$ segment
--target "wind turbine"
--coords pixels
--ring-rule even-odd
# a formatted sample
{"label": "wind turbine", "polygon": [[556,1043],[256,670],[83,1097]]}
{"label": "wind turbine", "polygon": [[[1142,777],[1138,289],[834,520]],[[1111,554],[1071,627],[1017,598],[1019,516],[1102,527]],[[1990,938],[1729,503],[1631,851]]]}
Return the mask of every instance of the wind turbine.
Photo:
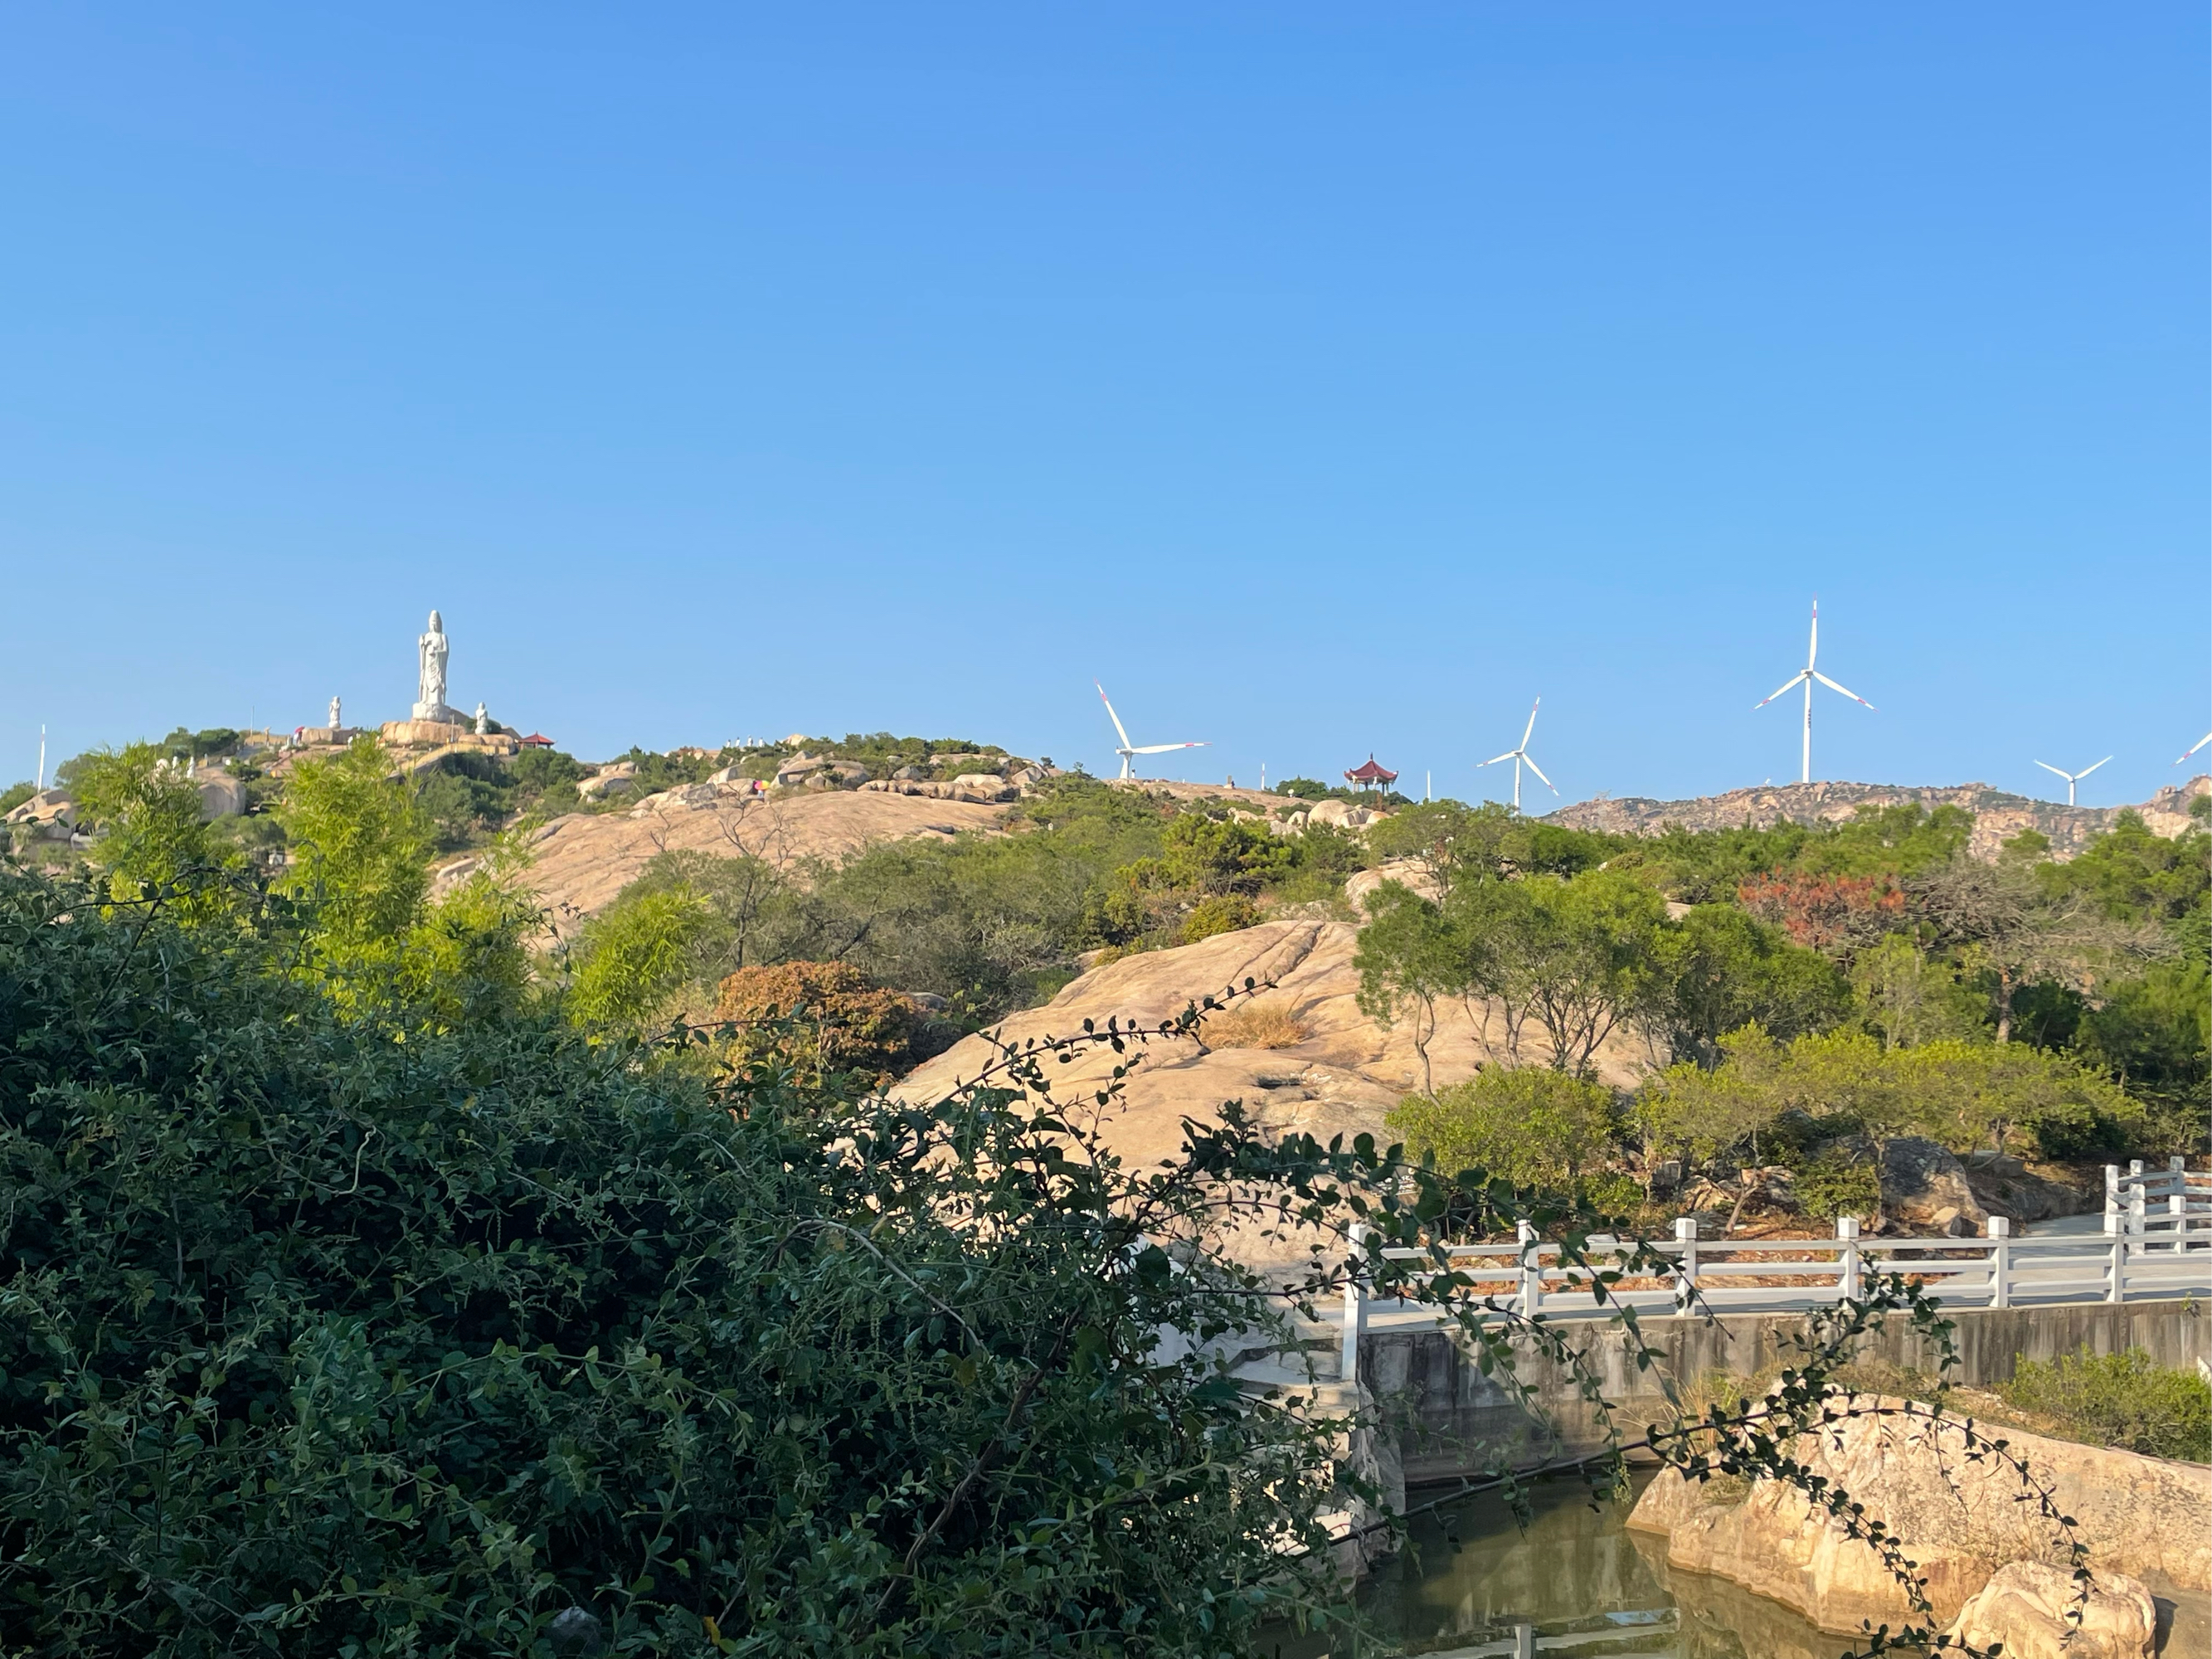
{"label": "wind turbine", "polygon": [[1816,670],[1818,629],[1817,597],[1813,603],[1811,631],[1807,666],[1754,707],[1754,711],[1771,703],[1802,683],[1804,687],[1804,721],[1801,781],[1809,783],[1813,683],[1815,681],[1872,710],[1875,706]]}
{"label": "wind turbine", "polygon": [[2172,764],[2178,765],[2182,764],[2209,744],[2212,744],[2212,733],[2208,733],[2204,738],[2201,738],[2181,756]]}
{"label": "wind turbine", "polygon": [[2068,804],[2070,807],[2075,805],[2075,787],[2078,781],[2108,762],[2112,757],[2109,755],[2078,774],[2071,774],[2038,760],[2035,764],[2067,780],[2069,787]]}
{"label": "wind turbine", "polygon": [[1134,756],[1151,755],[1210,745],[1205,742],[1177,743],[1138,746],[1131,744],[1127,734],[1101,684],[1093,680],[1121,741],[1121,746],[1115,750],[1121,760],[1120,779],[1127,780],[1134,776],[1132,763]]}
{"label": "wind turbine", "polygon": [[1509,759],[1514,762],[1514,782],[1513,805],[1516,811],[1519,812],[1521,803],[1521,768],[1524,763],[1556,796],[1559,792],[1526,751],[1541,700],[1540,696],[1533,703],[1530,716],[1520,744],[1514,749],[1483,763],[1480,766],[1498,763]]}

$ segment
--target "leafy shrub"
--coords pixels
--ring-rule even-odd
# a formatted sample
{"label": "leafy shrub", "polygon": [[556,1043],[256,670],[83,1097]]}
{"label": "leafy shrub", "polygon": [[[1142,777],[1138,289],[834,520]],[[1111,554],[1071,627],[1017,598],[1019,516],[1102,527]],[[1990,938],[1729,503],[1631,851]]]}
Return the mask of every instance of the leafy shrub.
{"label": "leafy shrub", "polygon": [[1600,1085],[1551,1068],[1487,1066],[1467,1081],[1426,1096],[1409,1096],[1390,1112],[1388,1121],[1414,1156],[1432,1156],[1441,1170],[1482,1170],[1517,1184],[1565,1190],[1584,1171],[1595,1170],[1607,1154],[1612,1131],[1612,1096]]}
{"label": "leafy shrub", "polygon": [[1808,1215],[1832,1218],[1846,1216],[1869,1217],[1880,1207],[1879,1179],[1875,1167],[1867,1161],[1832,1153],[1814,1158],[1794,1171],[1792,1192],[1802,1209]]}
{"label": "leafy shrub", "polygon": [[0,1320],[0,1648],[10,1653],[308,1659],[550,1659],[553,1620],[579,1605],[602,1621],[605,1651],[630,1655],[992,1656],[1108,1650],[1171,1656],[1245,1650],[1260,1620],[1335,1604],[1320,1510],[1334,1489],[1329,1425],[1247,1396],[1201,1353],[1161,1355],[1157,1331],[1249,1329],[1260,1304],[1226,1264],[1179,1273],[1146,1237],[1195,1237],[1219,1190],[1206,1168],[1249,1170],[1273,1155],[1243,1133],[1179,1177],[1094,1181],[988,1094],[926,1113],[738,1079],[727,1094],[526,1012],[465,1026],[358,1019],[239,935],[55,904],[42,884],[0,873],[0,1218],[11,1275]]}
{"label": "leafy shrub", "polygon": [[578,942],[567,1000],[568,1012],[579,1024],[638,1026],[666,1012],[672,1000],[691,980],[695,948],[712,921],[705,899],[686,884],[626,896],[603,915]]}
{"label": "leafy shrub", "polygon": [[532,797],[557,794],[565,803],[573,799],[573,785],[590,775],[590,769],[572,757],[560,750],[534,747],[523,749],[507,762],[507,770],[521,793]]}
{"label": "leafy shrub", "polygon": [[33,782],[27,780],[19,781],[0,791],[0,815],[3,815],[30,799],[37,792]]}
{"label": "leafy shrub", "polygon": [[1181,929],[1182,943],[1194,944],[1207,938],[1252,927],[1261,919],[1255,901],[1239,893],[1205,897],[1192,908]]}
{"label": "leafy shrub", "polygon": [[749,1059],[774,1059],[819,1079],[824,1072],[849,1072],[879,1079],[915,1064],[926,1025],[921,1008],[903,993],[876,988],[864,973],[848,963],[796,962],[741,969],[721,981],[713,1016],[718,1021],[739,1022],[749,1028],[736,1038],[737,1052]]}
{"label": "leafy shrub", "polygon": [[1241,818],[1214,819],[1198,813],[1183,813],[1167,825],[1161,862],[1169,885],[1206,896],[1255,895],[1290,871],[1297,857],[1291,845],[1260,825]]}
{"label": "leafy shrub", "polygon": [[2002,1399],[2018,1409],[2050,1419],[2069,1436],[2156,1456],[2203,1462],[2212,1460],[2212,1384],[2193,1371],[2160,1367],[2141,1349],[2100,1356],[2083,1350],[2049,1363],[2022,1361],[2013,1380],[1997,1390]]}

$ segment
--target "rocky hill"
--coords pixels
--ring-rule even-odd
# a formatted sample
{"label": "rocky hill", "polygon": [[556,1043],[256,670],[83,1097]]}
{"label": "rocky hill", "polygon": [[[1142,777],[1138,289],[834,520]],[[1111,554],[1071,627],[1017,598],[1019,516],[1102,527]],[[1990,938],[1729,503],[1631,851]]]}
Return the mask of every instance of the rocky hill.
{"label": "rocky hill", "polygon": [[[745,797],[706,789],[658,794],[623,812],[565,814],[540,827],[532,836],[527,883],[562,929],[606,906],[661,851],[696,851],[723,857],[755,856],[781,868],[813,858],[842,859],[874,842],[921,836],[948,838],[963,830],[988,831],[1000,827],[1010,808],[1001,805],[844,790]],[[441,888],[465,874],[477,861],[470,857],[449,863],[437,872]]]}
{"label": "rocky hill", "polygon": [[[1209,1016],[1196,1037],[1151,1041],[1121,1056],[1103,1044],[1048,1070],[1058,1102],[1084,1110],[1118,1064],[1133,1063],[1121,1100],[1097,1125],[1103,1143],[1133,1169],[1173,1156],[1182,1143],[1183,1118],[1212,1119],[1225,1100],[1241,1099],[1256,1121],[1271,1132],[1392,1138],[1383,1117],[1403,1096],[1423,1086],[1423,1070],[1406,1024],[1385,1028],[1358,1007],[1357,929],[1340,921],[1303,919],[1270,921],[1187,945],[1139,954],[1086,971],[1043,1007],[1012,1015],[994,1030],[1002,1042],[1079,1033],[1086,1018],[1103,1026],[1109,1018],[1152,1026],[1179,1015],[1191,1002],[1256,979],[1276,986],[1251,1000],[1251,1007]],[[1469,1078],[1503,1042],[1503,1024],[1486,1005],[1475,1004],[1485,1027],[1456,1000],[1438,1007],[1438,1029],[1427,1046],[1434,1085],[1442,1088]],[[981,1035],[970,1036],[904,1078],[893,1091],[902,1100],[934,1100],[992,1065],[998,1050]],[[1631,1086],[1650,1060],[1634,1040],[1617,1034],[1597,1051],[1600,1073],[1615,1086]]]}
{"label": "rocky hill", "polygon": [[1953,805],[1977,814],[1969,850],[1979,857],[1994,860],[2003,842],[2031,828],[2049,837],[2054,857],[2069,859],[2082,850],[2094,836],[2109,830],[2122,810],[2136,810],[2154,832],[2171,837],[2189,827],[2191,799],[2212,791],[2212,778],[2200,775],[2184,784],[2160,790],[2150,800],[2133,808],[2071,807],[1995,789],[1984,784],[1919,787],[1834,782],[1758,787],[1686,800],[1662,801],[1644,798],[1599,798],[1559,809],[1545,820],[1579,830],[1632,835],[1657,834],[1672,823],[1692,831],[1770,826],[1786,822],[1812,824],[1849,820],[1859,808],[1916,804],[1926,808]]}

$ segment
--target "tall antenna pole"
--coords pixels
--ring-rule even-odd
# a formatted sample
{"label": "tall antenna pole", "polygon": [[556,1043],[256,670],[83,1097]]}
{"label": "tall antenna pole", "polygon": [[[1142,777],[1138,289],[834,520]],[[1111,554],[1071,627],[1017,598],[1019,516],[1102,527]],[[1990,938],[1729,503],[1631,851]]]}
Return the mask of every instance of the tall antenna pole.
{"label": "tall antenna pole", "polygon": [[36,787],[39,793],[43,793],[45,787],[44,781],[46,752],[46,726],[42,723],[40,729],[39,757]]}

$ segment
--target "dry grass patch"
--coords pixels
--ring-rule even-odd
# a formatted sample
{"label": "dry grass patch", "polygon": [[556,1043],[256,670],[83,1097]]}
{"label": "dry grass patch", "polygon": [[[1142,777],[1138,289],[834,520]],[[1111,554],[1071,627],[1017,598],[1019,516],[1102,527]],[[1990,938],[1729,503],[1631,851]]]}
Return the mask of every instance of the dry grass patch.
{"label": "dry grass patch", "polygon": [[1200,1036],[1210,1048],[1281,1049],[1296,1046],[1309,1039],[1310,1031],[1285,1005],[1257,1005],[1231,1008],[1211,1014],[1204,1023]]}

